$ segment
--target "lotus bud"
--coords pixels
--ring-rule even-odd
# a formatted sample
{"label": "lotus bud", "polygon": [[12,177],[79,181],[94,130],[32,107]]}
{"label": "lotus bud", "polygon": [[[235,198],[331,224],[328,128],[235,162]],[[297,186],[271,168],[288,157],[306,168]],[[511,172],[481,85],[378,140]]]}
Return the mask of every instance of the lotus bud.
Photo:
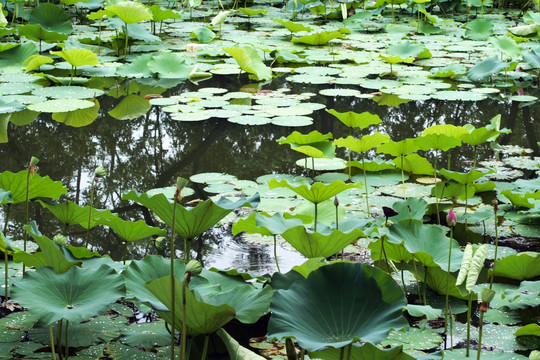
{"label": "lotus bud", "polygon": [[452,208],[450,210],[446,217],[446,221],[448,226],[452,227],[456,226],[457,222],[457,218],[455,213]]}
{"label": "lotus bud", "polygon": [[201,274],[203,268],[200,262],[196,260],[190,260],[186,266],[185,271],[185,273],[190,275],[191,276],[197,276]]}
{"label": "lotus bud", "polygon": [[60,246],[64,246],[65,245],[67,241],[65,236],[61,234],[58,234],[53,237],[53,239],[54,243]]}
{"label": "lotus bud", "polygon": [[482,291],[481,296],[481,300],[484,302],[490,303],[493,299],[496,293],[494,290],[488,288],[484,288]]}
{"label": "lotus bud", "polygon": [[27,169],[28,169],[30,175],[33,175],[38,169],[37,165],[39,161],[39,159],[33,156],[32,156],[30,161],[27,165]]}
{"label": "lotus bud", "polygon": [[534,350],[530,353],[529,358],[531,360],[540,360],[540,351],[536,350]]}
{"label": "lotus bud", "polygon": [[166,244],[165,239],[166,241],[166,237],[162,236],[159,236],[154,240],[155,246],[158,249],[163,249],[164,245]]}
{"label": "lotus bud", "polygon": [[32,155],[30,162],[30,166],[36,166],[38,164],[39,160],[39,159],[33,156]]}
{"label": "lotus bud", "polygon": [[187,185],[189,181],[186,179],[181,177],[177,177],[176,187],[180,190],[184,189]]}
{"label": "lotus bud", "polygon": [[334,206],[337,207],[339,206],[339,200],[337,196],[335,196],[334,199]]}
{"label": "lotus bud", "polygon": [[384,206],[382,207],[384,215],[387,219],[390,217],[392,217],[398,215],[398,212],[394,210],[395,209],[388,207]]}
{"label": "lotus bud", "polygon": [[492,202],[492,203],[494,210],[495,214],[497,213],[499,209],[498,206],[498,201],[497,199],[493,199]]}
{"label": "lotus bud", "polygon": [[98,166],[94,171],[95,177],[98,178],[106,176],[107,172],[105,168],[102,166]]}

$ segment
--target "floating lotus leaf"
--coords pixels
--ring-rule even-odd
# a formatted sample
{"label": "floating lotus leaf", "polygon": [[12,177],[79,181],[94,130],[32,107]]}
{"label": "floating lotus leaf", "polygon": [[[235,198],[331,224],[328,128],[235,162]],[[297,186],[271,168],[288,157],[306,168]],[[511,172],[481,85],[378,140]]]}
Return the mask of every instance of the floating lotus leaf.
{"label": "floating lotus leaf", "polygon": [[68,112],[54,113],[52,115],[52,119],[58,122],[63,123],[69,126],[77,127],[81,127],[86,126],[90,124],[97,119],[99,115],[100,105],[97,99],[93,101],[96,103],[93,107]]}
{"label": "floating lotus leaf", "polygon": [[[354,344],[350,351],[351,355],[351,359],[361,359],[384,360],[414,360],[415,358],[403,351],[402,346],[381,349],[368,342],[360,346]],[[326,350],[311,352],[309,353],[315,358],[325,360],[340,360],[341,349],[336,349],[330,348]]]}
{"label": "floating lotus leaf", "polygon": [[467,73],[467,77],[473,81],[480,81],[484,80],[501,71],[508,67],[508,64],[499,60],[498,56],[494,56],[485,59],[472,67],[471,67]]}
{"label": "floating lotus leaf", "polygon": [[334,39],[343,39],[344,35],[338,31],[321,31],[323,32],[318,32],[314,34],[302,36],[301,37],[293,38],[292,41],[294,43],[299,43],[319,46],[324,45],[328,43]]}
{"label": "floating lotus leaf", "polygon": [[[54,181],[49,178],[49,176],[42,177],[37,174],[30,175],[30,182],[28,192],[28,197],[30,200],[35,198],[42,197],[56,199],[67,192],[67,188],[59,181]],[[14,173],[7,171],[0,173],[0,188],[11,192],[14,203],[20,203],[26,201],[26,190],[28,174],[28,170],[25,170]]]}
{"label": "floating lotus leaf", "polygon": [[38,318],[40,324],[45,325],[64,319],[72,323],[77,323],[106,311],[109,305],[125,295],[125,288],[123,278],[112,269],[104,265],[97,269],[93,269],[74,267],[62,274],[55,274],[50,267],[42,267],[33,272],[27,272],[22,279],[14,284],[12,288],[12,298],[29,309],[30,313]]}
{"label": "floating lotus leaf", "polygon": [[272,73],[271,68],[267,67],[262,61],[259,55],[255,49],[249,46],[242,47],[234,47],[224,48],[223,50],[233,57],[236,61],[242,70],[249,73],[253,75],[254,79],[259,81],[268,80],[272,79]]}
{"label": "floating lotus leaf", "polygon": [[403,329],[397,331],[395,330],[391,331],[387,339],[382,342],[382,346],[396,346],[406,344],[411,348],[417,350],[430,350],[436,348],[443,340],[440,335],[440,334],[431,328],[420,328],[412,327],[407,330]]}
{"label": "floating lotus leaf", "polygon": [[194,66],[186,63],[186,58],[182,54],[178,53],[163,53],[165,54],[155,55],[147,62],[148,69],[155,73],[157,73],[160,78],[164,78],[187,79],[194,67]]}
{"label": "floating lotus leaf", "polygon": [[[322,267],[312,272],[307,279],[296,281],[289,289],[276,291],[272,299],[271,306],[272,314],[268,327],[268,338],[282,339],[288,337],[294,337],[301,347],[311,352],[329,347],[341,348],[359,340],[376,344],[386,338],[391,329],[406,327],[407,323],[402,316],[402,310],[407,302],[399,286],[389,275],[378,269],[365,264],[337,263]],[[351,322],[350,314],[354,314],[355,321]],[[340,298],[348,299],[347,301],[335,302]]]}
{"label": "floating lotus leaf", "polygon": [[107,113],[117,120],[128,120],[135,119],[146,114],[150,109],[151,105],[145,97],[133,94],[127,96],[120,101],[113,109]]}
{"label": "floating lotus leaf", "polygon": [[467,68],[462,64],[452,64],[439,68],[433,68],[431,71],[431,75],[428,77],[439,78],[452,78],[460,76],[465,75],[467,71]]}
{"label": "floating lotus leaf", "polygon": [[28,109],[39,112],[54,113],[67,112],[95,107],[96,105],[93,101],[76,99],[59,99],[55,100],[49,100],[42,102],[28,105]]}
{"label": "floating lotus leaf", "polygon": [[28,20],[29,24],[39,24],[44,30],[66,34],[70,34],[73,32],[73,28],[66,12],[60,7],[51,3],[41,3],[31,11]]}
{"label": "floating lotus leaf", "polygon": [[17,112],[24,110],[26,106],[16,101],[7,101],[1,98],[0,99],[0,114],[9,114]]}
{"label": "floating lotus leaf", "polygon": [[236,10],[248,16],[253,16],[261,14],[267,14],[268,12],[268,10],[259,9],[245,8],[239,8]]}
{"label": "floating lotus leaf", "polygon": [[[103,95],[104,91],[99,89],[95,89],[77,86],[55,86],[54,91],[50,91],[54,88],[49,87],[37,89],[32,92],[33,95],[45,97],[51,97],[55,99],[92,99],[99,96]],[[99,108],[99,103],[97,103],[97,104]]]}
{"label": "floating lotus leaf", "polygon": [[466,37],[472,40],[480,40],[478,41],[486,40],[493,35],[493,31],[494,25],[489,19],[484,19],[478,18],[474,20],[467,23],[465,27],[466,27],[465,36]]}
{"label": "floating lotus leaf", "polygon": [[127,327],[122,330],[122,338],[120,339],[122,342],[135,347],[142,347],[146,349],[153,348],[157,346],[165,346],[170,344],[170,333],[168,332],[164,321],[159,321],[155,322],[138,324],[133,324]]}
{"label": "floating lotus leaf", "polygon": [[197,38],[197,40],[201,43],[208,43],[212,41],[215,37],[217,35],[211,30],[206,27],[203,26],[196,29],[191,33],[191,36]]}
{"label": "floating lotus leaf", "polygon": [[131,1],[120,1],[115,4],[108,6],[105,9],[106,14],[111,18],[115,16],[121,19],[124,23],[128,24],[132,24],[137,23],[144,20],[152,20],[152,15],[146,6],[140,3]]}

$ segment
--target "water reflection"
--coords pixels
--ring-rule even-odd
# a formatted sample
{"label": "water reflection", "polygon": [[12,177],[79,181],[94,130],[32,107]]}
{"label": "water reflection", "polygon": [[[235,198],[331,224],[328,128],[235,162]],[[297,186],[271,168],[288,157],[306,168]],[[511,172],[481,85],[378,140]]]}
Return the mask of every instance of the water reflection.
{"label": "water reflection", "polygon": [[[118,121],[107,113],[115,107],[122,95],[135,91],[139,94],[156,92],[168,96],[198,89],[195,85],[184,84],[171,89],[139,86],[114,90],[99,98],[101,106],[99,119],[87,126],[76,129],[56,122],[49,115],[43,114],[29,126],[9,126],[9,143],[0,145],[1,170],[20,171],[33,155],[40,159],[40,174],[59,180],[69,188],[66,198],[83,205],[89,200],[90,175],[97,165],[106,166],[108,173],[96,187],[95,207],[108,207],[127,219],[145,219],[150,225],[159,225],[149,212],[141,207],[121,200],[122,193],[129,190],[144,191],[153,188],[173,185],[176,176],[188,177],[200,172],[223,172],[235,175],[240,179],[254,180],[258,176],[270,173],[304,174],[304,170],[294,165],[300,155],[275,142],[282,136],[287,136],[294,129],[272,125],[260,126],[245,126],[229,123],[223,119],[213,119],[196,123],[173,121],[160,107],[154,106],[144,115],[134,120]],[[372,100],[346,97],[334,98],[316,95],[309,101],[322,103],[339,111],[371,112],[380,116],[383,122],[369,130],[387,133],[394,141],[418,136],[425,128],[436,124],[449,123],[458,125],[471,124],[477,127],[484,126],[497,114],[502,114],[501,127],[512,128],[512,134],[500,136],[500,142],[533,148],[536,156],[540,155],[537,144],[539,128],[536,122],[540,109],[538,105],[521,107],[518,103],[491,98],[478,102],[411,101],[398,107],[380,106]],[[227,229],[205,234],[199,244],[195,244],[198,256],[209,265],[224,268],[233,267],[260,272],[270,271],[274,265],[272,249],[264,246],[250,246],[233,237]],[[115,259],[143,257],[146,251],[147,243],[121,245],[121,241],[113,232],[103,228],[92,229],[92,249],[110,255]],[[332,132],[335,138],[348,135],[349,129],[323,110],[314,113],[314,126],[297,129],[305,133],[315,129],[324,133]],[[62,230],[61,224],[46,210],[32,203],[30,218],[38,220],[42,233],[52,236]],[[292,93],[318,92],[321,87],[290,84],[281,77],[264,88],[273,89],[288,87]],[[12,207],[10,227],[8,233],[21,235],[25,209],[18,205]],[[472,155],[465,145],[452,154],[452,168],[467,167]],[[280,253],[285,269],[301,259],[281,248]],[[222,77],[224,87],[236,92],[243,86],[235,77]],[[74,228],[69,231],[71,241],[80,244],[83,230]],[[486,145],[478,148],[479,159],[491,158],[493,151]],[[196,198],[205,199],[208,195],[195,183]],[[368,132],[354,129],[352,134],[360,136]],[[438,159],[441,165],[446,157]]]}

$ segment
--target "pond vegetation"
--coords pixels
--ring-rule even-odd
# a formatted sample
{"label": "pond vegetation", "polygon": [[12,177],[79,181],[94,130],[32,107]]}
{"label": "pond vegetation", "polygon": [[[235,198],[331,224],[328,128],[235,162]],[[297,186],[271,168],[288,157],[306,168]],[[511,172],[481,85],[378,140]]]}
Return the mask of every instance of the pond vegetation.
{"label": "pond vegetation", "polygon": [[[327,2],[302,0],[233,3],[190,0],[184,2],[82,1],[62,0],[58,3],[0,1],[0,174],[2,286],[0,313],[0,358],[43,359],[329,359],[537,359],[540,355],[540,255],[537,242],[540,237],[540,147],[537,122],[540,57],[540,4],[485,0],[392,0]],[[216,270],[206,254],[228,235],[247,248],[267,249],[266,257],[276,264],[249,271],[232,260]]]}

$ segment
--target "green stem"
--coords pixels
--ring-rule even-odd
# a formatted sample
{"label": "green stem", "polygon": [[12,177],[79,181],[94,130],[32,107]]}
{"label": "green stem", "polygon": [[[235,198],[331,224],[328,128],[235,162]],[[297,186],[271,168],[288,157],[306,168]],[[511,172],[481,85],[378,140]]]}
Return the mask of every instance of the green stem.
{"label": "green stem", "polygon": [[470,292],[468,300],[467,320],[467,330],[466,349],[466,357],[470,357],[470,327],[472,308],[472,292]]}
{"label": "green stem", "polygon": [[128,45],[128,25],[126,22],[125,31],[125,44],[124,61],[125,61],[127,57]]}
{"label": "green stem", "polygon": [[[4,272],[5,270],[5,297],[4,306],[8,307],[7,306],[8,302],[8,251],[6,248],[4,252],[5,267]],[[3,235],[5,236],[7,229],[10,210],[11,209],[10,204],[7,204],[7,207],[5,221],[3,231]]]}
{"label": "green stem", "polygon": [[449,299],[449,290],[450,278],[451,256],[452,249],[453,231],[453,227],[451,227],[450,230],[450,238],[449,253],[447,269],[447,276],[445,300],[445,335],[447,332],[448,328],[447,324],[448,324]]}
{"label": "green stem", "polygon": [[449,311],[450,333],[450,349],[452,352],[453,348],[453,318],[452,311],[451,307],[449,307]]}
{"label": "green stem", "polygon": [[405,188],[405,183],[403,166],[404,164],[404,156],[402,153],[401,158],[401,175],[402,179],[403,195],[404,199],[407,200]]}
{"label": "green stem", "polygon": [[402,268],[401,273],[401,277],[403,289],[405,296],[407,293],[407,292],[404,276],[404,271]]}
{"label": "green stem", "polygon": [[428,270],[429,268],[425,266],[424,267],[425,271],[424,276],[423,293],[423,301],[425,307],[427,304],[426,294],[427,282]]}
{"label": "green stem", "polygon": [[474,150],[473,153],[473,170],[476,169],[477,155],[477,146],[474,146],[473,149]]}
{"label": "green stem", "polygon": [[275,234],[274,237],[274,255],[277,269],[281,274],[280,268],[278,263],[277,250],[277,238]]}
{"label": "green stem", "polygon": [[67,360],[69,356],[69,343],[68,338],[69,340],[68,334],[69,322],[70,321],[66,320],[65,333],[65,359]]}
{"label": "green stem", "polygon": [[340,353],[339,360],[344,360],[345,347],[343,347],[340,349]]}
{"label": "green stem", "polygon": [[484,312],[482,311],[480,312],[479,327],[479,336],[477,350],[477,360],[480,360],[481,354],[482,337],[483,323]]}
{"label": "green stem", "polygon": [[[417,286],[418,298],[421,299],[421,296],[420,285],[417,277]],[[416,262],[413,254],[413,260],[412,258],[415,273],[418,275],[419,275],[417,269]]]}
{"label": "green stem", "polygon": [[[25,204],[25,217],[26,215],[25,221],[26,225],[29,221],[29,189],[31,172],[32,171],[28,170],[26,187]],[[23,249],[26,253],[27,249],[27,245],[28,233],[29,232],[25,231],[24,236],[24,247]],[[23,262],[23,275],[25,272],[25,265]]]}
{"label": "green stem", "polygon": [[61,336],[63,324],[63,320],[61,318],[57,323],[57,324],[56,345],[58,349],[60,359],[62,359],[62,353],[61,340]]}
{"label": "green stem", "polygon": [[314,159],[312,156],[311,160],[312,158],[312,176],[314,179],[315,175],[315,168],[314,163]]}
{"label": "green stem", "polygon": [[186,277],[185,275],[182,290],[182,310],[183,314],[182,315],[182,326],[180,356],[180,360],[186,360],[186,352],[187,332],[187,326],[186,321],[187,317],[186,306],[187,301],[186,300],[186,293],[188,285],[187,275]]}
{"label": "green stem", "polygon": [[385,237],[384,235],[381,239],[381,253],[384,257],[385,260],[386,270],[387,271],[390,273],[390,268],[386,252],[385,253],[384,244]]}
{"label": "green stem", "polygon": [[364,181],[366,200],[366,210],[369,217],[370,212],[369,209],[369,195],[368,190],[367,177],[365,167],[365,160],[363,156],[362,158],[362,163],[363,169]]}
{"label": "green stem", "polygon": [[52,324],[50,324],[49,327],[49,332],[51,347],[52,356],[53,360],[56,360],[56,357],[54,344],[53,329]]}
{"label": "green stem", "polygon": [[176,193],[173,200],[172,226],[170,242],[170,249],[171,253],[170,255],[171,289],[171,294],[172,298],[171,309],[171,351],[170,360],[174,360],[175,336],[175,288],[175,274],[174,270],[175,248],[174,244],[175,228],[175,222],[177,201],[176,200]]}
{"label": "green stem", "polygon": [[317,203],[314,203],[315,209],[315,214],[314,212],[315,217],[314,224],[314,232],[317,232],[317,227],[318,211],[318,207]]}
{"label": "green stem", "polygon": [[348,178],[350,182],[351,178],[351,167],[352,169],[351,160],[351,151],[352,150],[348,149]]}
{"label": "green stem", "polygon": [[209,340],[209,336],[205,336],[202,355],[201,358],[201,360],[206,360],[208,346]]}
{"label": "green stem", "polygon": [[490,280],[490,284],[489,288],[492,289],[494,278],[495,268],[497,260],[498,244],[498,225],[497,210],[494,211],[495,231],[495,248],[494,259],[491,276]]}
{"label": "green stem", "polygon": [[94,197],[95,177],[93,178],[91,185],[91,192],[89,208],[88,225],[87,230],[85,247],[88,247],[89,243],[90,232],[91,224],[91,217],[93,205]]}
{"label": "green stem", "polygon": [[351,359],[352,347],[352,343],[348,345],[347,348],[347,360],[350,360]]}
{"label": "green stem", "polygon": [[[436,187],[438,180],[437,173],[437,169],[438,155],[436,151],[436,154],[434,164],[434,170],[435,168],[434,177],[434,184]],[[439,226],[440,224],[440,214],[439,203],[436,198],[436,204],[437,222]]]}

